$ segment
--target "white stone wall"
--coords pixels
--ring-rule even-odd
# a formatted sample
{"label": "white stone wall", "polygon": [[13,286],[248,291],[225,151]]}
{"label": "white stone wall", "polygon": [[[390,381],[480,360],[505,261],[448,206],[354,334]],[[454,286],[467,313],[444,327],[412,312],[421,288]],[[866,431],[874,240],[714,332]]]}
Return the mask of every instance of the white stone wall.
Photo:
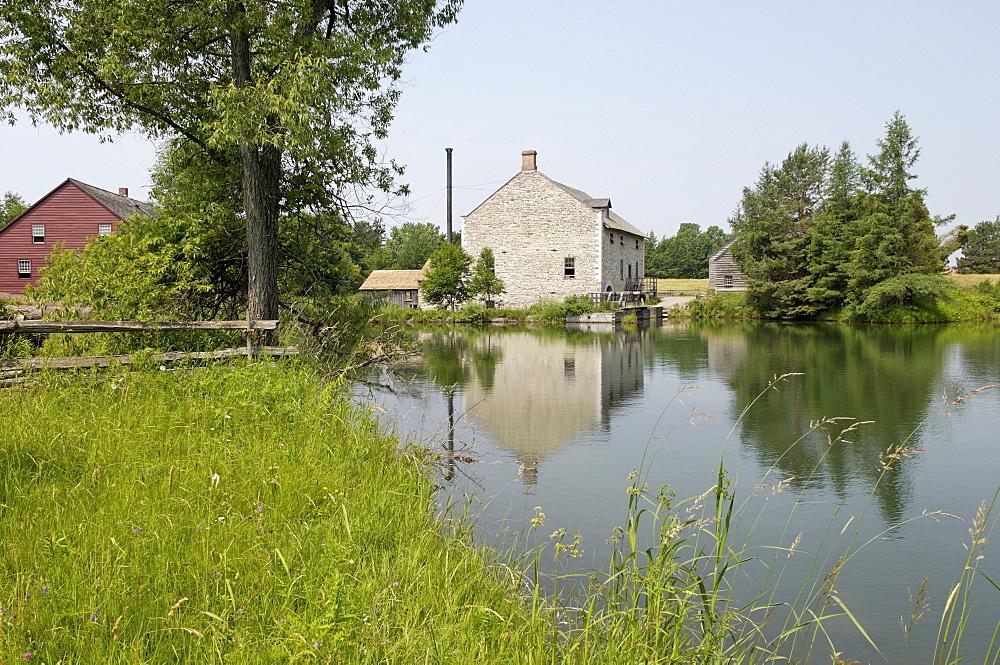
{"label": "white stone wall", "polygon": [[631,273],[632,281],[640,279],[644,276],[644,238],[617,230],[604,228],[602,242],[602,262],[603,270],[602,291],[608,291],[609,285],[612,291],[623,291]]}
{"label": "white stone wall", "polygon": [[[495,258],[495,271],[507,288],[499,300],[503,306],[524,307],[543,299],[561,300],[570,295],[602,291],[602,270],[601,241],[608,242],[600,212],[585,205],[538,171],[521,171],[463,220],[462,248],[475,259],[483,247],[492,247]],[[575,277],[569,278],[563,274],[566,257],[575,259]]]}

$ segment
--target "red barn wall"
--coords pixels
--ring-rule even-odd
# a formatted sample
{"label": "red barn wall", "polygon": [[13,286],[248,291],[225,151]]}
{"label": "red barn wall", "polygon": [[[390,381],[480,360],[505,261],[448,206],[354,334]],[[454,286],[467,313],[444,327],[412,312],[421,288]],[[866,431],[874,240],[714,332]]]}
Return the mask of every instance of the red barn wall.
{"label": "red barn wall", "polygon": [[[40,268],[46,265],[49,254],[57,243],[62,243],[68,248],[81,248],[98,235],[100,224],[111,224],[114,231],[120,222],[119,218],[73,183],[66,182],[0,232],[0,293],[23,294],[26,284],[37,284]],[[18,260],[31,260],[31,278],[18,277]],[[44,224],[44,244],[33,243],[32,225]]]}

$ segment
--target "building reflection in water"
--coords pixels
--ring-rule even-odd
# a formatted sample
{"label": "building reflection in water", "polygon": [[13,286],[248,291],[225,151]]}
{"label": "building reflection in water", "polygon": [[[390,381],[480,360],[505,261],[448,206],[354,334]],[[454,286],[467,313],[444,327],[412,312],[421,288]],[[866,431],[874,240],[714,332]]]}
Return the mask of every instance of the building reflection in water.
{"label": "building reflection in water", "polygon": [[[606,431],[610,426],[612,411],[632,396],[640,393],[644,383],[642,346],[643,333],[639,331],[623,334],[559,333],[555,335],[540,331],[504,332],[467,340],[463,362],[471,365],[473,378],[463,386],[465,415],[493,438],[500,447],[511,453],[520,465],[522,481],[529,487],[536,484],[541,463],[588,432]],[[477,354],[489,353],[496,357],[499,350],[499,362],[476,363]]]}

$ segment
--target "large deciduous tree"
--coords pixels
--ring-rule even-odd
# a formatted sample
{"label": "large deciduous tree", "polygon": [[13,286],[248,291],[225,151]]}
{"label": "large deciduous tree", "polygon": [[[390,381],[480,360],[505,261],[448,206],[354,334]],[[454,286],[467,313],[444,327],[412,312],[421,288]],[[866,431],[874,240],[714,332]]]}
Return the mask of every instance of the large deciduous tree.
{"label": "large deciduous tree", "polygon": [[372,258],[373,267],[377,269],[420,269],[430,257],[445,241],[445,236],[435,224],[431,223],[407,222],[399,226],[392,228],[383,246],[375,252]]}
{"label": "large deciduous tree", "polygon": [[444,242],[430,257],[430,269],[420,284],[420,288],[428,302],[453,310],[473,296],[469,281],[469,272],[473,259],[455,244]]}
{"label": "large deciduous tree", "polygon": [[370,139],[385,136],[399,92],[395,86],[406,52],[426,43],[433,30],[454,20],[462,0],[199,0],[5,0],[0,11],[0,107],[11,121],[17,108],[26,111],[33,122],[48,122],[61,131],[79,130],[105,135],[136,130],[154,139],[182,139],[219,162],[233,161],[238,167],[248,254],[248,316],[259,320],[278,317],[278,218],[283,211],[331,206],[351,185],[391,190],[398,167],[381,163]]}
{"label": "large deciduous tree", "polygon": [[1,228],[25,211],[27,207],[20,195],[7,191],[0,202],[0,228]]}

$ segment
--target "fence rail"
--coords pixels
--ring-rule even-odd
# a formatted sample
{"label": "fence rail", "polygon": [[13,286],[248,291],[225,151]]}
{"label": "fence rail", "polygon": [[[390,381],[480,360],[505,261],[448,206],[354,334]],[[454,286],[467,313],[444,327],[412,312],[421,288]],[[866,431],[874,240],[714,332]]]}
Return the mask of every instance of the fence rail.
{"label": "fence rail", "polygon": [[75,333],[100,332],[169,331],[226,330],[242,331],[261,330],[275,330],[278,324],[278,320],[244,321],[141,322],[137,321],[50,321],[28,320],[0,320],[0,333]]}

